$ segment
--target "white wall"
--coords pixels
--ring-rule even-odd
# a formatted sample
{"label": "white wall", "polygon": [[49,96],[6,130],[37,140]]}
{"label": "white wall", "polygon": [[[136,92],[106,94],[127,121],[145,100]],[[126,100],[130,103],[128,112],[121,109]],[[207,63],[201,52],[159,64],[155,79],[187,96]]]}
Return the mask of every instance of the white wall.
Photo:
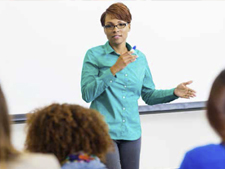
{"label": "white wall", "polygon": [[[106,39],[99,21],[100,15],[113,1],[108,2],[54,1],[22,1],[18,2],[6,1],[0,1],[0,79],[8,100],[11,114],[26,113],[36,107],[54,102],[64,102],[77,103],[89,106],[81,100],[80,87],[80,76],[83,57],[88,48],[105,43]],[[198,92],[198,96],[191,101],[206,101],[210,86],[215,76],[225,65],[224,49],[225,43],[225,2],[212,1],[206,2],[183,1],[141,2],[134,1],[130,2],[124,1],[131,11],[133,15],[132,27],[128,41],[131,45],[135,45],[146,54],[157,88],[171,88],[179,83],[190,79],[194,80],[193,88]],[[218,138],[208,125],[204,115],[204,111],[196,111],[192,112],[145,115],[141,116],[143,133],[142,138],[141,169],[161,169],[178,167],[185,151],[195,146],[212,142],[219,142]],[[25,137],[24,124],[14,124],[13,129],[13,142],[18,149],[22,149]],[[177,102],[185,101],[181,99]],[[140,100],[140,105],[144,104]]]}
{"label": "white wall", "polygon": [[200,145],[211,143],[218,143],[220,140],[218,136],[214,132],[209,125],[207,120],[205,116],[205,111],[191,111],[189,112],[183,112],[163,114],[143,115],[141,116],[142,128],[142,138],[143,138],[142,142],[141,163],[141,169],[161,169],[172,168],[170,169],[178,168],[181,162],[186,151]]}
{"label": "white wall", "polygon": [[[179,167],[180,163],[183,158],[185,152],[189,149],[199,145],[203,145],[209,143],[217,143],[220,141],[218,137],[212,130],[209,126],[207,121],[205,117],[205,111],[194,111],[190,112],[186,112],[170,113],[163,114],[141,115],[142,129],[142,145],[141,154],[140,169],[174,169]],[[22,149],[25,138],[24,124],[14,124],[13,127],[13,142],[18,149]]]}
{"label": "white wall", "polygon": [[[102,13],[113,1],[104,2],[98,1],[78,1],[0,1],[0,70],[0,79],[7,97],[11,114],[26,113],[37,107],[45,105],[54,102],[61,102],[77,103],[85,106],[89,106],[81,99],[80,84],[80,80],[82,63],[86,50],[94,46],[104,44],[107,40],[100,25],[100,17]],[[194,82],[192,86],[197,92],[197,98],[187,101],[203,101],[207,100],[208,93],[213,79],[221,69],[225,67],[225,52],[224,48],[225,44],[225,2],[211,1],[207,2],[181,1],[162,1],[158,2],[150,1],[139,2],[135,1],[123,1],[131,10],[133,17],[130,34],[128,40],[131,45],[137,45],[137,48],[144,52],[149,62],[156,88],[171,88],[184,81],[192,79]],[[182,102],[187,100],[178,99],[176,102]],[[139,105],[145,104],[140,100]]]}

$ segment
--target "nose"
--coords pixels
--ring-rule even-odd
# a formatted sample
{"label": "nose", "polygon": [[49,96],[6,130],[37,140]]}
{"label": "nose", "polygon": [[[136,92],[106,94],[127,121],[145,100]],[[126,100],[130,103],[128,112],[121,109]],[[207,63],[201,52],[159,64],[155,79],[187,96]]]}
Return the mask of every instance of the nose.
{"label": "nose", "polygon": [[119,30],[116,24],[113,29],[113,32],[118,32]]}

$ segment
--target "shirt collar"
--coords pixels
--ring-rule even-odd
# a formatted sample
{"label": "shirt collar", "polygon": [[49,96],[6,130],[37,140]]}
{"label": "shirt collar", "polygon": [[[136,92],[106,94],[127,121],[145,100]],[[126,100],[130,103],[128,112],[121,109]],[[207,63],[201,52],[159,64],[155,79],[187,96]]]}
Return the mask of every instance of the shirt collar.
{"label": "shirt collar", "polygon": [[[112,52],[116,53],[112,47],[110,46],[109,41],[107,41],[104,46],[106,54],[112,53]],[[126,43],[126,46],[129,52],[132,48],[131,45],[128,43]]]}

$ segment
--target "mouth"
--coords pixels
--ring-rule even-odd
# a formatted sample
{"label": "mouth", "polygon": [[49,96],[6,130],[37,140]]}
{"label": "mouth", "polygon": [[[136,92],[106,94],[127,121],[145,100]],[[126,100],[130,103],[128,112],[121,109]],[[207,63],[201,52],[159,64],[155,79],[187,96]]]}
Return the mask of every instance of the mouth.
{"label": "mouth", "polygon": [[115,35],[113,36],[112,37],[112,38],[117,39],[123,36],[119,35]]}

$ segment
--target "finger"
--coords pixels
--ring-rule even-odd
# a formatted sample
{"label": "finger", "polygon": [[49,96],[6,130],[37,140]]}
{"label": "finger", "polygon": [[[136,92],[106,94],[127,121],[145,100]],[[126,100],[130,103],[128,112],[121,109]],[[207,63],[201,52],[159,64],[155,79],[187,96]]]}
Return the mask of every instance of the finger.
{"label": "finger", "polygon": [[191,97],[196,97],[196,95],[195,94],[191,94]]}
{"label": "finger", "polygon": [[196,97],[195,93],[191,92],[190,92],[186,94],[188,95],[186,96],[192,97]]}
{"label": "finger", "polygon": [[196,91],[190,88],[187,88],[188,92],[195,93],[196,93]]}
{"label": "finger", "polygon": [[132,55],[132,59],[135,59],[136,61],[137,55]]}
{"label": "finger", "polygon": [[189,96],[186,95],[181,98],[184,98],[189,99]]}
{"label": "finger", "polygon": [[196,97],[195,93],[191,93],[193,92],[187,94],[184,96],[190,97],[188,98],[192,97],[190,98]]}
{"label": "finger", "polygon": [[184,94],[182,98],[186,98],[189,99],[195,97],[196,97],[195,93],[191,92]]}
{"label": "finger", "polygon": [[132,49],[126,53],[131,54],[135,53],[136,52]]}
{"label": "finger", "polygon": [[135,57],[135,59],[139,56],[135,55],[129,55],[129,58],[130,56],[133,60]]}
{"label": "finger", "polygon": [[132,59],[131,58],[130,63],[135,61],[137,59]]}
{"label": "finger", "polygon": [[136,60],[137,56],[135,55],[131,55],[128,57],[125,58],[128,60]]}
{"label": "finger", "polygon": [[188,85],[192,83],[194,81],[190,80],[192,81],[185,82],[182,84],[187,85]]}
{"label": "finger", "polygon": [[127,54],[129,55],[131,55],[135,52],[133,51],[128,51]]}
{"label": "finger", "polygon": [[137,55],[129,55],[128,51],[126,54],[120,56],[122,60],[126,63],[130,63],[135,61],[137,57]]}
{"label": "finger", "polygon": [[134,51],[128,51],[127,54],[131,56],[136,56],[137,58],[137,55],[132,53],[134,53]]}
{"label": "finger", "polygon": [[122,57],[124,59],[130,60],[131,59],[137,58],[137,55],[132,55],[128,53],[124,53],[126,54],[119,56]]}
{"label": "finger", "polygon": [[127,56],[125,55],[121,55],[123,56],[119,56],[121,57],[121,61],[125,64],[127,64],[125,65],[129,64],[132,58],[128,55]]}
{"label": "finger", "polygon": [[128,57],[124,58],[125,63],[130,63],[135,61],[136,59],[136,57],[134,56],[130,57]]}

